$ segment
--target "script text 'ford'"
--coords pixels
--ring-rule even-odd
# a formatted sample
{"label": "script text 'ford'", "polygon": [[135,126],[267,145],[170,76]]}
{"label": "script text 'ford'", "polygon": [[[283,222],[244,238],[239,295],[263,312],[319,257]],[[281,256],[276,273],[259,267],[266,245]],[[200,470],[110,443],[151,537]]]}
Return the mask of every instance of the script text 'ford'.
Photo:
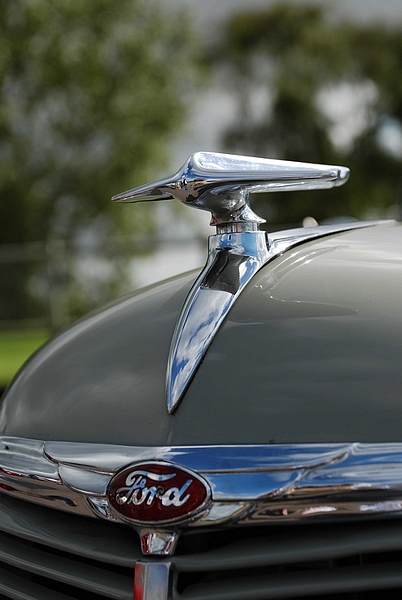
{"label": "script text 'ford'", "polygon": [[132,465],[113,477],[109,486],[109,500],[114,509],[123,517],[141,524],[169,522],[186,518],[197,512],[206,505],[209,498],[209,489],[204,481],[197,475],[188,470],[169,463],[154,462]]}

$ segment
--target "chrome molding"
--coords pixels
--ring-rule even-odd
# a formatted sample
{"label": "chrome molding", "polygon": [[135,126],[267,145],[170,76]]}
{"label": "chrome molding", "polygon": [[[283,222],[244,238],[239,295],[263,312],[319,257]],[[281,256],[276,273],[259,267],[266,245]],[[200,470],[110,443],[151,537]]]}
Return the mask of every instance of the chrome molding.
{"label": "chrome molding", "polygon": [[168,359],[166,386],[168,412],[172,413],[178,405],[208,348],[230,309],[246,285],[254,275],[269,259],[269,254],[265,232],[254,232],[221,234],[209,237],[209,256],[207,264],[190,291],[176,323]]}
{"label": "chrome molding", "polygon": [[135,566],[134,583],[134,593],[133,600],[169,600],[169,584],[171,564],[166,562],[162,563],[152,563],[137,561]]}
{"label": "chrome molding", "polygon": [[402,512],[402,443],[352,444],[315,444],[236,446],[158,447],[137,447],[61,442],[44,442],[2,436],[0,440],[0,491],[18,498],[81,515],[96,517],[123,523],[124,519],[111,509],[107,495],[107,484],[117,472],[131,464],[147,461],[164,461],[192,471],[205,479],[212,491],[211,501],[205,509],[177,524],[162,527],[156,523],[151,525],[132,525],[141,537],[143,552],[151,554],[171,554],[174,550],[178,536],[184,528],[217,526],[225,527],[278,522],[295,522],[322,518],[363,517]]}

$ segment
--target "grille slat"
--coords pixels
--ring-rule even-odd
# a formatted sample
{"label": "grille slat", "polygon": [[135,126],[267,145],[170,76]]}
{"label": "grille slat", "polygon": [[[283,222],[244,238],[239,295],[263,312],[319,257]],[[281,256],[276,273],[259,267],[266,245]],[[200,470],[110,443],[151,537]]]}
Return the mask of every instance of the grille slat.
{"label": "grille slat", "polygon": [[313,598],[320,600],[388,600],[402,597],[402,518],[367,519],[351,522],[328,522],[245,527],[217,530],[194,529],[181,536],[175,556],[164,558],[142,557],[138,535],[128,527],[65,513],[0,495],[0,598],[17,600],[97,600],[101,597],[111,600],[132,600],[134,567],[136,561],[166,561],[172,564],[173,583],[172,600],[255,600]]}
{"label": "grille slat", "polygon": [[2,594],[8,598],[15,600],[71,600],[71,596],[48,589],[31,581],[14,574],[0,567],[0,594]]}
{"label": "grille slat", "polygon": [[142,557],[137,534],[133,531],[123,526],[73,515],[1,495],[0,500],[0,531],[7,533],[41,544],[88,558],[133,569],[136,561]]}
{"label": "grille slat", "polygon": [[[102,597],[109,600],[132,600],[133,592],[134,566],[141,554],[138,535],[130,529],[120,525],[72,515],[5,496],[0,496],[0,593],[1,597],[19,600],[97,600]],[[3,577],[3,571],[8,577]]]}
{"label": "grille slat", "polygon": [[210,582],[202,585],[189,586],[182,594],[174,593],[173,600],[267,600],[285,598],[299,598],[327,594],[352,593],[376,589],[380,590],[393,589],[402,585],[402,572],[401,563],[383,565],[368,565],[356,569],[348,568],[321,570],[314,572],[289,573],[231,579],[227,580]]}
{"label": "grille slat", "polygon": [[49,553],[40,549],[32,544],[28,546],[0,534],[0,561],[26,571],[95,593],[115,599],[123,599],[132,600],[132,591],[133,585],[132,578],[116,573],[107,572],[103,569]]}
{"label": "grille slat", "polygon": [[342,595],[342,600],[382,600],[402,597],[402,519],[394,518],[381,520],[368,519],[357,522],[306,524],[286,526],[267,526],[263,528],[240,528],[217,532],[186,534],[179,543],[176,556],[172,558],[176,577],[176,583],[173,594],[174,600],[265,600],[277,598],[293,599],[317,596],[325,600]]}
{"label": "grille slat", "polygon": [[[263,537],[259,535],[260,529],[254,529],[256,537],[242,538],[226,543],[222,542],[220,547],[202,552],[174,557],[175,566],[179,572],[191,572],[225,570],[273,565],[289,564],[310,561],[332,560],[336,558],[378,552],[402,550],[402,521],[394,519],[390,521],[375,521],[360,523],[346,523],[319,527],[315,525],[311,528],[304,526],[298,527],[274,527]],[[222,532],[221,537],[223,541],[226,533]]]}

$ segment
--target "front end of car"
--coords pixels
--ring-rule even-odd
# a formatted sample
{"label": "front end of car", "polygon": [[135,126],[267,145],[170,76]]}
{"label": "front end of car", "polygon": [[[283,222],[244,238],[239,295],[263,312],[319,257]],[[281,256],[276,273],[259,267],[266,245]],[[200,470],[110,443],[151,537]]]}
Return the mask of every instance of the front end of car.
{"label": "front end of car", "polygon": [[27,599],[241,600],[279,598],[397,598],[402,590],[402,439],[400,428],[402,320],[399,306],[402,244],[399,225],[393,222],[343,223],[267,234],[259,229],[260,219],[249,207],[249,192],[333,188],[347,181],[347,168],[197,152],[174,176],[115,196],[115,201],[156,201],[174,197],[189,206],[210,211],[217,233],[210,237],[208,260],[200,274],[189,273],[124,297],[81,320],[55,337],[28,361],[4,396],[0,418],[0,598]]}

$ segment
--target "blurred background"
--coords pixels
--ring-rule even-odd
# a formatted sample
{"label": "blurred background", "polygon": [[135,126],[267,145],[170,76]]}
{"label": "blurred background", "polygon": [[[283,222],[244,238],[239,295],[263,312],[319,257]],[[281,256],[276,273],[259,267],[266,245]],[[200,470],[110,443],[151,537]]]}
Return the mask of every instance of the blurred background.
{"label": "blurred background", "polygon": [[265,0],[79,0],[1,0],[0,9],[0,389],[6,385],[25,358],[50,335],[82,315],[121,294],[203,264],[206,254],[206,238],[211,232],[208,214],[191,211],[174,201],[136,205],[110,203],[112,195],[177,170],[190,154],[198,150],[222,151],[275,158],[348,165],[353,173],[348,184],[331,192],[259,194],[252,202],[256,212],[267,219],[267,230],[299,226],[308,215],[320,223],[342,219],[398,218],[402,199],[402,8],[400,0],[277,1]]}

